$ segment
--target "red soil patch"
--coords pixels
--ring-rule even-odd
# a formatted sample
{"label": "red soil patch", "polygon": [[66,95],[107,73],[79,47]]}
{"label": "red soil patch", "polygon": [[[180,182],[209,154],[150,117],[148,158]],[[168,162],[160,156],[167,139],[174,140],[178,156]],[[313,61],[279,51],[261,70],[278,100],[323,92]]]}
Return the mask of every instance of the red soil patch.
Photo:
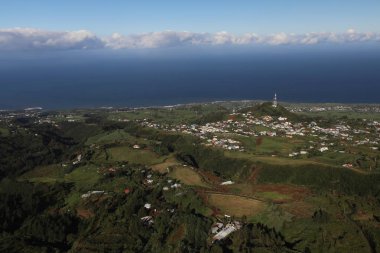
{"label": "red soil patch", "polygon": [[303,200],[306,196],[311,195],[311,192],[309,188],[301,186],[288,185],[284,184],[263,184],[259,185],[254,185],[254,190],[260,192],[277,192],[277,193],[291,196],[293,200],[298,201]]}
{"label": "red soil patch", "polygon": [[211,172],[206,171],[202,170],[197,170],[198,173],[208,182],[212,184],[215,184],[219,185],[222,181],[222,180]]}
{"label": "red soil patch", "polygon": [[81,218],[86,219],[90,218],[94,216],[94,213],[91,211],[87,209],[81,208],[77,208],[76,211],[77,211],[77,215]]}
{"label": "red soil patch", "polygon": [[354,215],[354,219],[356,220],[365,221],[372,220],[373,218],[373,214],[368,213],[364,212],[366,211],[360,210]]}
{"label": "red soil patch", "polygon": [[228,120],[231,120],[235,121],[236,119],[236,115],[229,115],[228,118]]}
{"label": "red soil patch", "polygon": [[219,209],[215,207],[209,205],[209,195],[205,190],[201,189],[196,189],[196,191],[198,195],[202,200],[202,201],[205,205],[209,206],[209,207],[212,211],[212,216],[217,216],[221,214]]}
{"label": "red soil patch", "polygon": [[195,190],[200,198],[201,198],[204,203],[205,203],[209,200],[208,199],[207,195],[203,189],[195,189]]}
{"label": "red soil patch", "polygon": [[256,146],[259,147],[263,142],[263,137],[260,136],[256,138]]}
{"label": "red soil patch", "polygon": [[255,183],[257,182],[257,180],[260,170],[260,168],[256,167],[257,168],[252,168],[252,171],[248,179],[248,181]]}

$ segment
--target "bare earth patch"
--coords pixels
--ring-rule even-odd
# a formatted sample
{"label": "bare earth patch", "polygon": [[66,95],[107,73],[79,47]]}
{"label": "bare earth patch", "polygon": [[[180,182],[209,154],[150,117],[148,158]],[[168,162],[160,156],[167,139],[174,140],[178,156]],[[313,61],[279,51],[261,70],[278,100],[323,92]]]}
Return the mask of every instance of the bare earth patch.
{"label": "bare earth patch", "polygon": [[215,185],[220,185],[220,184],[222,181],[222,179],[215,175],[211,172],[203,170],[199,170],[198,173],[209,183]]}
{"label": "bare earth patch", "polygon": [[81,218],[86,219],[90,218],[94,216],[94,213],[91,211],[87,209],[81,208],[77,208],[76,211],[77,211],[77,215]]}

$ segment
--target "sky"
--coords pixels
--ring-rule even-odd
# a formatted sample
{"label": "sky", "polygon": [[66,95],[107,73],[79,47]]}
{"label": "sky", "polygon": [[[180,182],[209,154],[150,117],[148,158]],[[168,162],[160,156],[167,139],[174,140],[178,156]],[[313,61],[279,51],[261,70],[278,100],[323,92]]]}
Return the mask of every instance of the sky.
{"label": "sky", "polygon": [[102,0],[67,0],[63,1],[41,0],[0,0],[0,50],[72,49],[107,48],[117,49],[130,48],[150,48],[186,45],[221,45],[228,44],[239,45],[262,44],[278,45],[287,44],[305,44],[357,42],[380,42],[380,0],[320,0],[316,1],[306,0],[267,0],[263,1],[199,0],[186,1],[176,0],[129,1],[123,0],[106,1]]}
{"label": "sky", "polygon": [[50,108],[106,106],[134,106],[232,99],[271,99],[275,91],[280,99],[290,101],[379,102],[380,80],[380,0],[374,0],[158,0],[0,0],[0,109],[39,106]]}
{"label": "sky", "polygon": [[29,27],[60,31],[86,29],[100,35],[105,35],[115,32],[125,34],[154,32],[167,30],[199,32],[216,32],[225,31],[236,34],[250,32],[261,33],[272,33],[343,32],[351,28],[364,32],[380,32],[380,0],[320,0],[316,1],[304,0],[268,0],[262,1],[248,0],[235,1],[227,0],[194,0],[190,1],[172,0],[151,1],[141,0],[137,1],[115,0],[111,1],[97,0],[67,0],[63,1],[41,0],[1,0],[0,5],[0,23],[2,28],[21,27]]}

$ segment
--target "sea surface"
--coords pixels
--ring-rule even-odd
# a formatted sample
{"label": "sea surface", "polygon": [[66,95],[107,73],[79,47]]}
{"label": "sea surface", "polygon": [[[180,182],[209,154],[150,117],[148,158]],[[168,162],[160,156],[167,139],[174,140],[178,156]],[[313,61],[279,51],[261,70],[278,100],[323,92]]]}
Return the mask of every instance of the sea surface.
{"label": "sea surface", "polygon": [[100,107],[104,106],[123,107],[149,106],[221,100],[235,100],[252,99],[271,100],[276,91],[280,101],[297,102],[375,103],[380,103],[380,45],[375,45],[369,48],[334,47],[302,48],[278,47],[280,48],[210,49],[204,48],[184,50],[178,49],[127,51],[73,51],[51,52],[8,52],[0,54],[0,109],[17,109],[40,106],[47,109]]}

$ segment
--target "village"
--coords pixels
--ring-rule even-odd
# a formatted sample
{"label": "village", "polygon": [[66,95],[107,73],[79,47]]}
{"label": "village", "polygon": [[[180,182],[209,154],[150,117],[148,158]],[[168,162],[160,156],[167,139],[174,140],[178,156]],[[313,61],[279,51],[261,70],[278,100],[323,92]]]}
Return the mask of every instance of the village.
{"label": "village", "polygon": [[[200,125],[194,124],[188,125],[184,124],[176,125],[172,125],[156,123],[152,120],[145,119],[139,122],[142,126],[191,135],[196,136],[202,140],[204,145],[218,147],[230,151],[247,152],[247,149],[241,141],[237,140],[241,137],[252,138],[258,138],[263,137],[297,139],[304,143],[303,147],[286,154],[289,158],[296,158],[302,156],[306,156],[311,153],[321,153],[330,152],[344,154],[351,147],[364,147],[370,151],[374,151],[378,150],[380,141],[380,123],[377,121],[372,121],[363,119],[353,125],[343,120],[340,120],[326,127],[319,126],[319,123],[326,125],[324,122],[309,121],[299,122],[294,122],[283,116],[276,117],[267,115],[256,117],[250,112],[244,113],[234,112],[228,115],[228,119],[226,120]],[[342,164],[342,166],[351,168],[353,165],[349,162]]]}
{"label": "village", "polygon": [[[309,157],[313,154],[324,153],[337,153],[344,154],[352,151],[351,147],[359,147],[370,152],[378,151],[380,140],[380,120],[359,119],[354,122],[347,119],[341,119],[327,123],[321,119],[298,121],[292,120],[285,116],[278,116],[264,115],[256,116],[251,112],[238,112],[234,109],[225,120],[200,124],[172,124],[157,122],[154,118],[134,119],[142,126],[177,133],[189,134],[199,138],[205,146],[217,147],[228,151],[249,152],[249,147],[243,140],[249,138],[256,138],[293,139],[301,141],[303,145],[294,149],[285,154],[275,154],[294,159],[301,157]],[[16,129],[12,130],[13,120],[21,117],[33,120],[33,124],[49,124],[58,127],[60,122],[74,122],[84,120],[80,112],[54,113],[43,113],[42,108],[29,108],[22,111],[0,111],[0,123],[4,125],[14,133]],[[287,107],[290,112],[317,111],[332,111],[377,112],[379,108],[374,105],[366,105],[355,106],[351,105],[319,106],[292,105],[292,107]],[[344,167],[349,168],[354,167],[351,160],[340,164]],[[272,103],[273,109],[278,107],[277,96]],[[120,109],[106,109],[111,113],[119,113]],[[173,110],[171,106],[168,110]],[[129,111],[125,109],[120,111]]]}

